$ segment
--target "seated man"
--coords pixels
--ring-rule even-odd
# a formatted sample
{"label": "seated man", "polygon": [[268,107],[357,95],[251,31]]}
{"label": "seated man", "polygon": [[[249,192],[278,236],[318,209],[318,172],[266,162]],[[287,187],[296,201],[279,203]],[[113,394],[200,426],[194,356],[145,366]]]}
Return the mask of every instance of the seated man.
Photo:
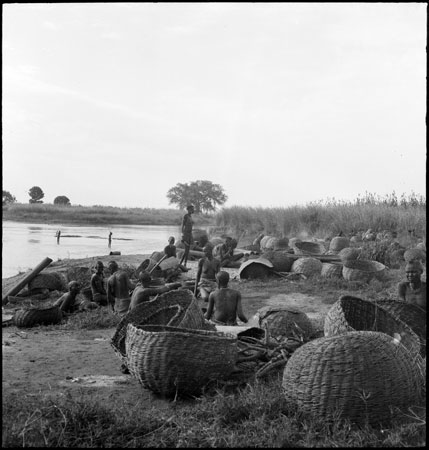
{"label": "seated man", "polygon": [[129,310],[131,310],[141,303],[146,302],[151,300],[151,297],[164,293],[181,286],[181,283],[171,283],[168,285],[152,287],[150,285],[152,279],[149,273],[145,271],[141,271],[139,274],[139,279],[140,281],[137,285],[132,294],[130,303]]}
{"label": "seated man", "polygon": [[119,314],[122,315],[128,312],[130,301],[130,290],[133,290],[135,286],[131,282],[127,274],[124,270],[120,270],[116,261],[109,261],[108,267],[112,274],[109,278],[107,284],[107,296],[108,302],[112,309]]}
{"label": "seated man", "polygon": [[97,261],[96,266],[96,273],[93,274],[90,282],[93,301],[101,306],[107,306],[107,294],[105,289],[104,278],[104,266],[102,261]]}
{"label": "seated man", "polygon": [[421,276],[423,272],[423,267],[420,261],[414,260],[407,263],[405,268],[406,276],[408,281],[403,281],[398,284],[398,295],[401,300],[419,307],[426,312],[426,283],[421,281]]}
{"label": "seated man", "polygon": [[53,304],[53,306],[58,306],[63,313],[73,313],[79,311],[79,302],[75,300],[77,296],[80,291],[80,284],[76,281],[70,281],[67,286],[68,288],[68,292],[64,294],[56,300]]}
{"label": "seated man", "polygon": [[[163,274],[164,278],[168,281],[177,276],[180,275],[180,272],[186,272],[191,269],[184,266],[177,260],[177,265],[175,268],[174,266],[164,271],[165,273]],[[164,254],[166,255],[166,259],[173,258],[177,258],[177,252],[175,244],[175,238],[171,235],[168,240],[168,245],[164,249]]]}
{"label": "seated man", "polygon": [[205,256],[198,261],[198,267],[196,280],[195,284],[194,295],[197,296],[197,290],[199,287],[200,294],[202,299],[207,302],[208,301],[210,292],[216,289],[216,275],[220,269],[220,261],[213,257],[211,244],[207,244],[204,248],[204,252]]}
{"label": "seated man", "polygon": [[[209,299],[209,303],[205,317],[208,320],[221,325],[237,325],[237,316],[242,322],[247,323],[248,321],[242,310],[241,295],[239,291],[234,289],[228,288],[229,275],[226,271],[221,271],[216,275],[218,286],[218,288],[214,291],[210,293]],[[213,311],[214,309],[214,316],[212,319]]]}
{"label": "seated man", "polygon": [[240,263],[237,261],[242,258],[245,254],[241,253],[234,255],[234,251],[237,246],[237,240],[227,236],[224,243],[217,244],[213,250],[213,256],[219,260],[222,267],[228,267],[235,268],[240,267]]}

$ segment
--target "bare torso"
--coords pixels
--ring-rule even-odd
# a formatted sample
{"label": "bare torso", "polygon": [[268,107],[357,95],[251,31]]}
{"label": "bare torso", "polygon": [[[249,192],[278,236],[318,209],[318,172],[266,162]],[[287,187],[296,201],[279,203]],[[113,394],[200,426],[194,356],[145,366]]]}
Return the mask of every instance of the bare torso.
{"label": "bare torso", "polygon": [[398,288],[398,294],[400,299],[408,303],[418,306],[426,311],[426,282],[421,282],[419,287],[414,287],[410,282],[407,281],[399,283]]}
{"label": "bare torso", "polygon": [[237,325],[237,315],[243,322],[247,322],[247,318],[243,314],[241,302],[241,295],[239,291],[229,288],[219,288],[210,294],[208,309],[207,308],[206,318],[209,319],[213,316],[216,321],[224,323],[228,325]]}

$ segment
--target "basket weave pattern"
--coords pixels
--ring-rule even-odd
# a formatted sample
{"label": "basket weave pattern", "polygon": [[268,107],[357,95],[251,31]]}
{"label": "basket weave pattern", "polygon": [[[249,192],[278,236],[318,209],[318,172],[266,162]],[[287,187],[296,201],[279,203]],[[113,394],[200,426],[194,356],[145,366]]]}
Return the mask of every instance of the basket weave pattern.
{"label": "basket weave pattern", "polygon": [[368,419],[370,423],[377,423],[391,418],[390,406],[406,408],[418,401],[422,394],[422,373],[419,367],[414,363],[412,355],[402,346],[395,345],[394,340],[384,333],[365,331],[356,331],[342,335],[320,338],[303,345],[293,353],[284,370],[282,385],[287,400],[296,405],[304,412],[316,415],[332,421],[339,414],[341,418],[347,418],[356,423],[361,423]]}
{"label": "basket weave pattern", "polygon": [[270,261],[273,265],[274,271],[285,272],[290,272],[294,259],[291,257],[289,252],[285,251],[281,251],[277,250],[278,251],[271,251],[265,252],[262,256]]}
{"label": "basket weave pattern", "polygon": [[128,367],[132,375],[145,387],[157,394],[168,397],[178,394],[199,395],[202,389],[210,380],[226,378],[233,371],[237,356],[237,337],[213,331],[195,330],[166,326],[147,325],[137,327],[129,323],[127,328],[126,347],[126,352],[128,356]]}
{"label": "basket weave pattern", "polygon": [[350,242],[348,238],[341,236],[335,236],[331,241],[329,246],[329,250],[333,252],[338,252],[345,248],[349,246]]}
{"label": "basket weave pattern", "polygon": [[308,277],[321,273],[322,266],[322,262],[316,258],[310,257],[302,257],[294,261],[290,270],[295,273],[300,273]]}
{"label": "basket weave pattern", "polygon": [[332,336],[346,333],[352,331],[376,331],[384,333],[394,337],[395,333],[400,335],[401,339],[400,343],[408,349],[413,354],[418,354],[420,350],[420,344],[418,336],[407,324],[373,302],[356,297],[350,296],[341,296],[339,300],[335,302],[325,317],[324,328],[325,336]]}
{"label": "basket weave pattern", "polygon": [[174,290],[165,293],[148,302],[144,302],[131,310],[121,319],[111,340],[111,344],[116,354],[123,363],[127,364],[125,342],[128,324],[139,325],[169,325],[184,328],[208,330],[215,330],[215,326],[206,321],[200,308],[196,300],[191,291],[187,290]]}
{"label": "basket weave pattern", "polygon": [[35,278],[30,281],[28,285],[30,291],[34,289],[44,288],[48,288],[50,290],[58,290],[60,291],[65,289],[65,279],[60,273],[56,272],[52,272],[50,273],[42,273],[38,274]]}
{"label": "basket weave pattern", "polygon": [[372,279],[375,278],[380,280],[384,280],[386,275],[386,267],[381,263],[376,261],[362,260],[356,260],[350,261],[350,260],[344,262],[342,273],[344,278],[349,281],[361,281],[368,282]]}
{"label": "basket weave pattern", "polygon": [[343,266],[340,264],[326,263],[326,262],[322,264],[321,274],[323,277],[330,278],[341,278],[342,274]]}
{"label": "basket weave pattern", "polygon": [[267,327],[269,335],[274,338],[282,338],[297,335],[304,338],[306,341],[313,333],[313,326],[311,321],[305,313],[290,307],[272,307],[268,306],[259,309],[257,313],[259,320],[259,327],[263,329]]}
{"label": "basket weave pattern", "polygon": [[48,307],[28,308],[24,308],[19,310],[14,314],[13,321],[17,327],[24,327],[28,328],[36,325],[40,325],[57,324],[61,322],[62,318],[62,313],[58,306],[46,306]]}

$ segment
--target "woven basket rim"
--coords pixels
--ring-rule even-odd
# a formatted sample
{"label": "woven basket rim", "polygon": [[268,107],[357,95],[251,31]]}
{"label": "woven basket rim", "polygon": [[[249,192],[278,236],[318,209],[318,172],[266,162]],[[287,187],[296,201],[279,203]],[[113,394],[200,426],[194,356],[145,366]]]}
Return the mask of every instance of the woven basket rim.
{"label": "woven basket rim", "polygon": [[357,259],[355,260],[347,260],[343,262],[344,267],[350,269],[357,270],[370,273],[381,271],[387,268],[385,265],[377,261],[369,260],[361,260]]}
{"label": "woven basket rim", "polygon": [[182,328],[173,326],[165,325],[137,325],[129,323],[127,327],[129,329],[133,328],[145,333],[156,333],[162,335],[172,334],[189,335],[205,337],[216,338],[230,338],[236,341],[237,336],[226,332],[214,331],[198,329]]}

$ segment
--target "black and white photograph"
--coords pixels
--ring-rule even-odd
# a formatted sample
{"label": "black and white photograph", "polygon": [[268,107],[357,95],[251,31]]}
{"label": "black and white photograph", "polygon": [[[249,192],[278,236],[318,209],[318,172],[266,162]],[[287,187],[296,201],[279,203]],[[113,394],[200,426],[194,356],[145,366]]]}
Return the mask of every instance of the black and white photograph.
{"label": "black and white photograph", "polygon": [[426,447],[426,182],[427,154],[427,2],[5,2],[2,9],[2,447],[129,448],[307,448]]}

